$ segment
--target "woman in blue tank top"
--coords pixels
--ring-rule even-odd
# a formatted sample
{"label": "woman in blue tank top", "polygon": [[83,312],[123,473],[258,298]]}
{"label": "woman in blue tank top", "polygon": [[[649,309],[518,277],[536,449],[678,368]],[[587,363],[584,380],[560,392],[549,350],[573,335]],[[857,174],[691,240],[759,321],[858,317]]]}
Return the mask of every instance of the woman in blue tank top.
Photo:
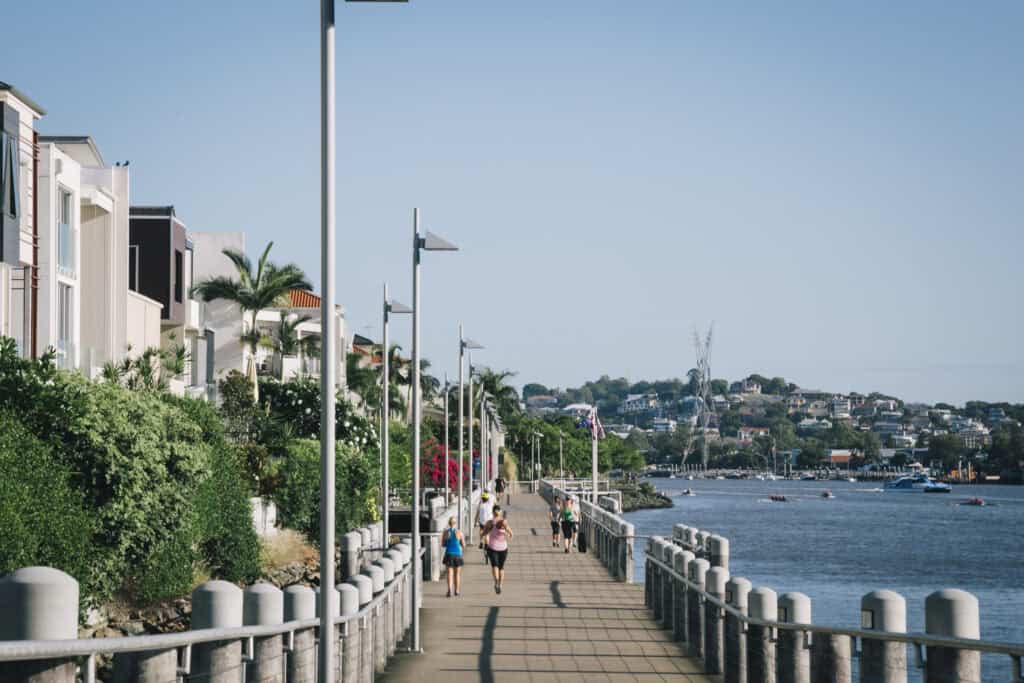
{"label": "woman in blue tank top", "polygon": [[442,535],[442,544],[445,550],[443,563],[446,567],[448,591],[447,597],[460,595],[461,581],[461,570],[464,563],[463,554],[465,543],[463,533],[456,528],[456,517],[450,517],[448,521],[448,527]]}

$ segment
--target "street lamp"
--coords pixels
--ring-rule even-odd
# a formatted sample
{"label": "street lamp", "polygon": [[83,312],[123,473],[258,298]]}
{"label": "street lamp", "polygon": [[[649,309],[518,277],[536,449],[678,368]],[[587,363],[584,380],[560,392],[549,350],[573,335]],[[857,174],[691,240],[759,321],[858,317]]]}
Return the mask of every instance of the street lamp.
{"label": "street lamp", "polygon": [[534,492],[536,489],[537,471],[541,464],[541,441],[545,436],[539,432],[532,432],[536,443],[535,456],[533,466],[533,471],[531,474],[531,480]]}
{"label": "street lamp", "polygon": [[449,435],[449,384],[447,372],[444,373],[444,415],[445,413],[444,428],[445,472],[445,505],[450,504],[450,482]]}
{"label": "street lamp", "polygon": [[[464,462],[463,437],[464,426],[463,421],[465,413],[464,406],[464,379],[463,375],[465,364],[464,358],[467,351],[484,348],[480,343],[464,337],[462,323],[459,328],[459,480],[458,503],[458,518],[459,528],[462,529],[463,519],[462,503],[463,497]],[[470,470],[472,473],[472,462]]]}
{"label": "street lamp", "polygon": [[[334,563],[335,549],[335,420],[337,356],[335,307],[336,191],[335,34],[335,0],[321,0],[320,25],[320,41],[321,185],[321,328],[323,340],[321,375],[321,430],[320,568],[321,582],[319,635],[320,641],[318,660],[322,683],[332,683],[335,644],[331,595],[335,580]],[[345,0],[349,1],[404,2],[408,0]]]}
{"label": "street lamp", "polygon": [[411,314],[413,309],[396,301],[390,300],[388,294],[388,287],[385,282],[384,287],[382,326],[382,367],[381,442],[382,474],[383,502],[382,508],[383,514],[383,531],[384,545],[387,546],[389,538],[389,512],[390,508],[389,495],[389,429],[390,407],[389,391],[390,387],[389,324],[391,314]]}
{"label": "street lamp", "polygon": [[418,581],[421,574],[420,549],[420,432],[421,428],[420,381],[420,265],[421,251],[457,251],[457,247],[432,233],[420,234],[419,210],[415,207],[413,225],[414,231],[413,250],[413,319],[412,342],[412,407],[413,429],[412,458],[412,520],[411,529],[414,578],[410,595],[412,610],[412,633],[411,648],[415,653],[420,651],[419,615],[418,596],[419,590]]}

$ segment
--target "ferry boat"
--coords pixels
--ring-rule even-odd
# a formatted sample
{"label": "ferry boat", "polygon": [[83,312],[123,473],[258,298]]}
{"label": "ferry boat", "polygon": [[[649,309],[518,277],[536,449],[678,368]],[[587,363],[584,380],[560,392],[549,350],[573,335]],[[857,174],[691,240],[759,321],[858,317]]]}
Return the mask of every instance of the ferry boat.
{"label": "ferry boat", "polygon": [[897,491],[901,492],[918,491],[929,493],[949,493],[953,489],[947,484],[935,481],[923,474],[916,474],[902,476],[894,480],[884,482],[884,491]]}

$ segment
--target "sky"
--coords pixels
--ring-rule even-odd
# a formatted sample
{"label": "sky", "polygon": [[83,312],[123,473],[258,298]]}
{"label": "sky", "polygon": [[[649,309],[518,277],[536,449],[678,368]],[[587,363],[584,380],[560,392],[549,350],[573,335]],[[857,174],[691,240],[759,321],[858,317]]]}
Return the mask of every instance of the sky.
{"label": "sky", "polygon": [[[423,227],[457,243],[460,253],[426,253],[422,269],[422,349],[437,373],[457,374],[458,326],[486,346],[474,363],[517,372],[515,382],[571,387],[604,374],[638,380],[682,376],[695,365],[692,332],[713,324],[712,374],[733,380],[755,372],[830,391],[885,391],[913,401],[1024,400],[1022,293],[1024,289],[1024,87],[1024,3],[1014,0],[979,3],[697,3],[680,0],[515,0],[413,0],[409,4],[339,3],[337,32],[338,288],[350,331],[379,339],[381,289],[387,280],[395,298],[410,304],[412,207],[420,207]],[[273,240],[272,260],[297,263],[319,284],[319,2],[114,0],[100,3],[58,3],[16,3],[5,9],[5,37],[0,43],[0,77],[46,107],[42,134],[92,134],[107,162],[131,160],[133,203],[172,204],[192,231],[246,231],[250,254]],[[410,325],[397,319],[391,337],[409,350]]]}

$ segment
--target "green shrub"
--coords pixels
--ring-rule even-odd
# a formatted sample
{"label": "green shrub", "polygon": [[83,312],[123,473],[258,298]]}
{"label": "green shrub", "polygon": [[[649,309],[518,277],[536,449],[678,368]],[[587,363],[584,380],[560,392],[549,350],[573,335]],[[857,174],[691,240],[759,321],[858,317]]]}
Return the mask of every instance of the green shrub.
{"label": "green shrub", "polygon": [[144,567],[131,582],[130,589],[133,596],[144,603],[148,603],[180,596],[189,592],[193,585],[194,568],[196,560],[195,535],[195,528],[191,525],[181,527],[176,534],[172,535],[161,541],[154,547]]}
{"label": "green shrub", "polygon": [[58,568],[80,580],[83,595],[91,594],[95,582],[90,555],[91,537],[96,524],[95,517],[84,506],[83,496],[70,485],[70,475],[66,467],[54,459],[49,449],[25,429],[17,419],[6,413],[0,413],[0,577],[24,566],[43,565]]}
{"label": "green shrub", "polygon": [[199,485],[195,500],[196,531],[201,557],[214,577],[236,582],[247,582],[257,579],[260,573],[259,540],[253,528],[251,507],[247,484],[235,449],[223,446],[212,450],[209,476]]}
{"label": "green shrub", "polygon": [[[254,577],[258,570],[258,541],[251,526],[247,481],[224,441],[223,427],[214,408],[201,402],[175,398],[157,390],[130,390],[118,384],[92,382],[78,374],[55,370],[49,357],[36,361],[19,358],[12,341],[0,338],[0,410],[17,416],[27,432],[43,442],[55,462],[50,470],[67,473],[68,488],[80,492],[81,505],[95,521],[90,539],[80,545],[89,551],[88,568],[71,572],[83,585],[83,597],[98,601],[125,587],[149,598],[187,590],[197,553],[216,575],[235,580]],[[53,564],[41,550],[11,559],[18,564]],[[0,493],[16,505],[18,498],[0,483]]]}
{"label": "green shrub", "polygon": [[[319,528],[320,494],[320,443],[312,440],[296,440],[291,446],[280,467],[280,482],[273,498],[278,508],[279,521],[285,526],[299,531],[318,544],[320,539]],[[376,455],[362,452],[349,445],[338,444],[336,459],[336,526],[339,535],[375,519],[379,496],[379,475]]]}

